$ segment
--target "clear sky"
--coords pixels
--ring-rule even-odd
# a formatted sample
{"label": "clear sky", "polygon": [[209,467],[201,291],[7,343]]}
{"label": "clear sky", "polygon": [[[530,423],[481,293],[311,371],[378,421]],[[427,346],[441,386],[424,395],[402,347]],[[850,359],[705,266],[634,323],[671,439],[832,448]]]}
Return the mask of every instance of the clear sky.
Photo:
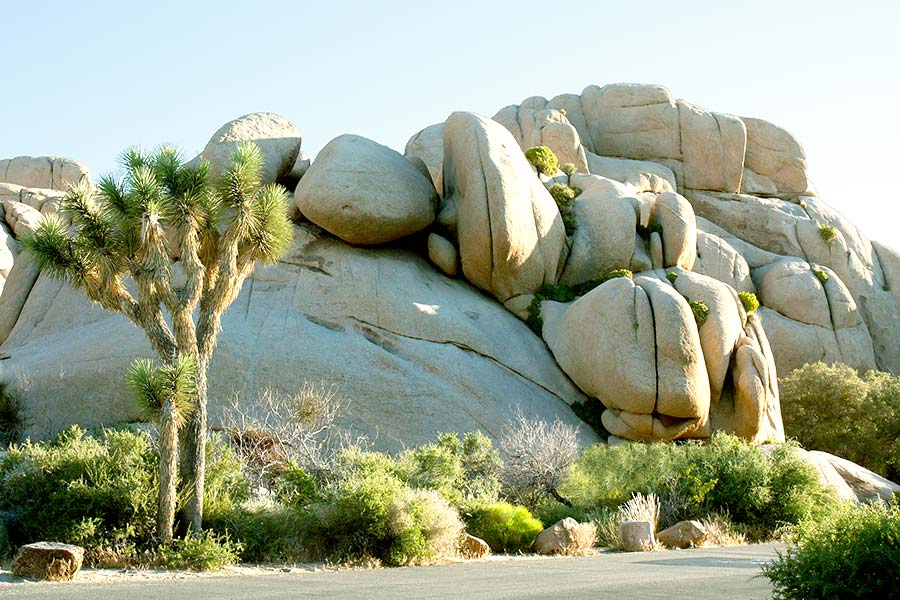
{"label": "clear sky", "polygon": [[0,56],[4,57],[0,114],[0,157],[54,154],[83,160],[96,175],[114,170],[116,156],[128,146],[174,143],[193,156],[222,123],[251,111],[275,111],[293,120],[304,133],[303,148],[312,155],[340,133],[357,133],[402,151],[408,136],[460,109],[488,114],[530,96],[582,91],[586,85],[620,82],[660,83],[675,95],[712,110],[767,119],[792,131],[806,148],[811,176],[821,196],[856,222],[872,237],[899,248],[900,98],[900,1],[815,1],[561,1],[473,2],[468,0],[393,2],[306,1],[262,2],[76,2],[0,0]]}

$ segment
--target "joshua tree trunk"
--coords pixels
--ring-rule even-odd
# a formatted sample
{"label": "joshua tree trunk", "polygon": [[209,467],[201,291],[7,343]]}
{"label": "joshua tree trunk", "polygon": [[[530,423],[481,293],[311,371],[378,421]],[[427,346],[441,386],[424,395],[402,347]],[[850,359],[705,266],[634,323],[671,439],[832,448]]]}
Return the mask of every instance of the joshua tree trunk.
{"label": "joshua tree trunk", "polygon": [[202,528],[203,502],[206,459],[205,453],[207,425],[207,379],[208,361],[198,364],[196,387],[196,405],[188,420],[182,441],[183,455],[181,464],[183,480],[189,495],[185,510],[185,515],[192,533],[196,535],[200,535]]}
{"label": "joshua tree trunk", "polygon": [[160,541],[165,542],[171,540],[173,536],[173,529],[176,509],[178,454],[177,441],[177,425],[178,419],[174,399],[168,398],[165,403],[161,412],[159,440],[159,480],[158,499],[157,532]]}

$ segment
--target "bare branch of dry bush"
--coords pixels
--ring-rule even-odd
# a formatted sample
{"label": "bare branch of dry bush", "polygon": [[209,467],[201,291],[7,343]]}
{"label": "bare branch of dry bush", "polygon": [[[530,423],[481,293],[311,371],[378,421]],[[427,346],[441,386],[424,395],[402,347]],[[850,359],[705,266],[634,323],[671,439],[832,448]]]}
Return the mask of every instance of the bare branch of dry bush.
{"label": "bare branch of dry bush", "polygon": [[235,450],[251,478],[258,487],[268,488],[274,478],[288,462],[293,461],[312,474],[328,472],[334,455],[339,449],[359,442],[337,432],[334,421],[346,410],[348,403],[339,394],[337,386],[322,382],[316,383],[306,382],[299,391],[290,395],[271,388],[264,389],[254,402],[242,402],[236,395],[225,409],[223,416],[223,432],[226,439]]}
{"label": "bare branch of dry bush", "polygon": [[516,416],[505,429],[500,441],[500,449],[504,456],[504,464],[501,474],[502,480],[510,496],[532,509],[544,497],[548,495],[565,504],[569,502],[558,494],[557,488],[569,467],[578,457],[577,430],[557,419],[551,425],[544,421],[528,418],[518,409]]}

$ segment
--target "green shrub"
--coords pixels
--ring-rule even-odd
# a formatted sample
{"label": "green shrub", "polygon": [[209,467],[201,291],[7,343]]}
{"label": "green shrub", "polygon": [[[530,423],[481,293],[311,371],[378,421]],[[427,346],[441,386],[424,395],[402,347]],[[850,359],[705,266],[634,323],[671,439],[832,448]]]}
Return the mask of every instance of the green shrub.
{"label": "green shrub", "polygon": [[538,534],[544,529],[542,523],[537,519],[523,506],[514,505],[506,502],[498,502],[489,504],[473,507],[466,516],[466,528],[469,533],[486,541],[492,550],[498,552],[512,553],[529,550]]}
{"label": "green shrub", "polygon": [[528,315],[526,319],[526,323],[533,332],[539,336],[542,336],[543,322],[541,314],[541,303],[544,299],[538,294],[534,294],[527,310]]}
{"label": "green shrub", "polygon": [[633,279],[633,273],[627,269],[614,269],[607,272],[599,278],[578,284],[573,289],[576,295],[579,296],[585,295],[600,285],[611,279],[622,277]]}
{"label": "green shrub", "polygon": [[896,598],[900,585],[900,508],[875,504],[858,507],[845,505],[818,519],[809,519],[794,530],[790,545],[775,561],[763,566],[763,573],[773,582],[774,598],[782,600],[798,600],[812,598]]}
{"label": "green shrub", "polygon": [[500,466],[499,454],[493,448],[490,438],[480,433],[466,433],[462,440],[457,433],[441,434],[437,442],[403,452],[398,459],[401,479],[409,486],[437,491],[452,505],[457,506],[474,501],[492,501],[498,497],[500,484],[498,475]]}
{"label": "green shrub", "polygon": [[17,441],[20,427],[19,402],[15,395],[10,391],[6,382],[0,381],[0,449],[11,443]]}
{"label": "green shrub", "polygon": [[900,474],[900,379],[887,373],[870,371],[861,376],[853,368],[842,364],[829,365],[819,362],[796,369],[779,380],[783,419],[786,434],[797,439],[804,447],[836,454],[892,479],[897,479]]}
{"label": "green shrub", "polygon": [[78,543],[89,549],[129,539],[132,543],[146,544],[152,536],[156,511],[156,457],[148,435],[122,430],[105,430],[95,437],[75,426],[61,432],[54,441],[13,445],[0,461],[0,517],[5,522],[13,546],[44,540]]}
{"label": "green shrub", "polygon": [[574,200],[581,193],[582,189],[563,183],[554,183],[547,189],[556,203],[563,221],[567,235],[573,235],[577,227],[577,220],[574,214]]}
{"label": "green shrub", "polygon": [[558,169],[558,159],[551,149],[545,146],[538,146],[527,149],[524,154],[526,158],[540,173],[549,176],[555,175]]}
{"label": "green shrub", "polygon": [[651,223],[647,229],[649,234],[658,233],[661,237],[663,234],[663,228],[662,224],[658,223]]}
{"label": "green shrub", "polygon": [[827,274],[824,270],[813,268],[812,271],[815,276],[823,285],[829,280],[829,276]]}
{"label": "green shrub", "polygon": [[688,300],[689,305],[693,313],[696,322],[698,326],[702,326],[707,320],[710,310],[705,302],[699,301]]}
{"label": "green shrub", "polygon": [[240,508],[227,515],[221,515],[209,522],[209,527],[215,532],[226,535],[240,545],[240,557],[243,562],[256,563],[295,563],[310,560],[311,556],[306,550],[304,544],[304,527],[307,521],[304,513],[293,506],[289,507],[274,503],[260,501]]}
{"label": "green shrub", "polygon": [[302,509],[321,498],[318,484],[315,478],[295,462],[291,461],[282,469],[277,478],[274,493],[275,498],[284,505],[295,509]]}
{"label": "green shrub", "polygon": [[560,169],[568,176],[572,177],[571,176],[577,172],[577,166],[573,163],[564,163]]}
{"label": "green shrub", "polygon": [[768,455],[758,447],[744,442],[734,436],[716,433],[706,445],[693,442],[679,444],[628,444],[612,447],[600,444],[585,449],[558,490],[579,510],[616,509],[637,493],[658,495],[661,502],[661,527],[667,527],[682,519],[701,518],[714,513],[731,515],[735,523],[753,526],[770,533],[783,525],[797,523],[800,519],[825,509],[833,502],[833,496],[822,487],[815,469],[797,457],[790,446],[784,446]]}
{"label": "green shrub", "polygon": [[222,441],[220,434],[215,433],[210,435],[206,445],[206,468],[204,490],[204,520],[214,519],[221,515],[230,513],[251,497],[251,485],[242,468],[241,463],[232,447]]}
{"label": "green shrub", "polygon": [[753,313],[759,308],[760,304],[757,297],[754,293],[742,291],[737,293],[748,315]]}
{"label": "green shrub", "polygon": [[[103,430],[91,436],[76,425],[61,432],[51,441],[10,446],[8,453],[0,459],[0,519],[9,531],[10,545],[15,546],[37,541],[48,540],[75,543],[86,548],[86,562],[91,565],[111,564],[125,566],[139,560],[154,544],[157,489],[156,479],[158,455],[148,434],[119,429]],[[210,508],[206,514],[211,518],[234,509],[249,496],[249,489],[231,452],[213,440],[208,445],[207,475],[204,501]]]}
{"label": "green shrub", "polygon": [[830,242],[837,237],[837,229],[833,226],[825,224],[819,226],[819,234],[822,240],[826,242]]}
{"label": "green shrub", "polygon": [[674,284],[678,277],[679,277],[678,273],[674,272],[671,272],[667,273],[666,277],[669,282],[673,284]]}
{"label": "green shrub", "polygon": [[240,544],[231,542],[226,534],[221,536],[207,530],[198,537],[187,535],[183,538],[176,538],[159,546],[152,561],[155,565],[170,569],[197,571],[212,571],[237,562],[242,549]]}
{"label": "green shrub", "polygon": [[[434,490],[414,490],[408,487],[396,476],[383,469],[376,468],[370,471],[362,470],[350,471],[347,477],[334,482],[324,491],[322,500],[313,504],[305,513],[302,526],[303,544],[312,555],[341,562],[354,562],[376,560],[388,565],[420,564],[433,561],[449,553],[455,540],[461,529],[458,513]],[[368,465],[379,467],[379,461],[371,461]]]}

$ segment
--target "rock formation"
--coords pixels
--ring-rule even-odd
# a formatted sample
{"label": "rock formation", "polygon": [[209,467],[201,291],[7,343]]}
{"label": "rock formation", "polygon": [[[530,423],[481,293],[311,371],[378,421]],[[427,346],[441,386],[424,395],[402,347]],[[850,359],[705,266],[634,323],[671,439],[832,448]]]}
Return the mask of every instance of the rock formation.
{"label": "rock formation", "polygon": [[[257,269],[224,319],[222,340],[210,375],[213,423],[229,395],[250,399],[267,385],[288,391],[311,379],[333,381],[352,402],[342,425],[388,449],[429,440],[436,431],[481,429],[495,436],[517,407],[537,417],[578,422],[567,405],[595,398],[604,404],[602,423],[614,437],[635,440],[703,438],[720,429],[759,443],[784,440],[776,375],[821,359],[900,373],[900,253],[868,238],[813,193],[802,148],[788,132],[765,121],[708,111],[652,85],[614,84],[551,98],[531,97],[488,118],[462,111],[411,136],[403,155],[362,137],[345,135],[331,141],[312,162],[300,149],[300,130],[278,115],[255,113],[228,123],[214,135],[200,156],[220,170],[228,147],[242,139],[257,140],[266,159],[265,179],[295,187],[295,243],[278,264]],[[40,274],[28,256],[18,254],[17,238],[58,207],[64,186],[88,175],[74,160],[20,158],[0,162],[0,277],[6,282],[0,301],[0,350],[5,375],[21,390],[26,432],[42,436],[74,421],[91,425],[135,418],[120,375],[133,357],[151,355],[147,342],[125,320],[90,305],[78,293]],[[542,145],[553,151],[561,168],[556,173],[538,172],[523,151]],[[583,426],[583,442],[596,438]]]}

